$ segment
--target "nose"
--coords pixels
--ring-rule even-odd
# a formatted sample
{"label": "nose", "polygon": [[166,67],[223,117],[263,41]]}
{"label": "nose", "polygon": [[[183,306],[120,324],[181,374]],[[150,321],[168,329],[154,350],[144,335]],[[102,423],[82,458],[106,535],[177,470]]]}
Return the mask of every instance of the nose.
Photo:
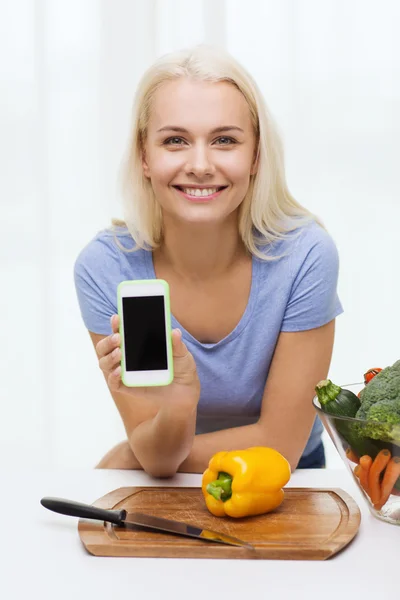
{"label": "nose", "polygon": [[204,177],[208,175],[212,176],[215,172],[215,168],[210,157],[208,150],[204,145],[198,145],[191,148],[185,167],[185,175],[194,175],[199,178]]}

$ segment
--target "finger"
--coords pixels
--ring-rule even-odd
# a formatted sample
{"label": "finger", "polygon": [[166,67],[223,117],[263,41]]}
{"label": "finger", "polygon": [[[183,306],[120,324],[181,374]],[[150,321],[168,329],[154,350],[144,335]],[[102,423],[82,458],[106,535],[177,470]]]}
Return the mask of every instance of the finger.
{"label": "finger", "polygon": [[182,339],[182,332],[178,329],[174,329],[172,332],[172,342],[173,358],[180,358],[184,357],[189,354],[189,352],[185,344]]}
{"label": "finger", "polygon": [[113,370],[120,364],[121,358],[121,351],[119,347],[116,347],[111,353],[104,356],[99,360],[99,366],[101,370],[105,372],[109,372]]}
{"label": "finger", "polygon": [[119,365],[117,368],[112,371],[109,375],[107,380],[109,388],[112,391],[118,391],[121,386],[121,368]]}
{"label": "finger", "polygon": [[120,347],[121,342],[119,333],[115,333],[108,336],[99,341],[96,347],[96,352],[99,359],[111,353],[115,348]]}
{"label": "finger", "polygon": [[118,333],[119,331],[119,315],[117,314],[113,314],[115,315],[112,315],[110,320],[113,333]]}

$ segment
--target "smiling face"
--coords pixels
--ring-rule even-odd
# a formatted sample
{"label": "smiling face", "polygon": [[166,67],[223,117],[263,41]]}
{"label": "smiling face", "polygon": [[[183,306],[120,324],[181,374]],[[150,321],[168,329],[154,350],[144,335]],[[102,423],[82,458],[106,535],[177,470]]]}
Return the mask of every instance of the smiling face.
{"label": "smiling face", "polygon": [[235,213],[246,195],[250,180],[250,175],[254,173],[255,136],[247,103],[240,91],[233,85],[227,82],[203,82],[183,78],[164,83],[155,93],[152,104],[143,157],[144,175],[150,179],[157,200],[161,206],[164,214],[184,222],[199,223],[210,223],[224,220]]}

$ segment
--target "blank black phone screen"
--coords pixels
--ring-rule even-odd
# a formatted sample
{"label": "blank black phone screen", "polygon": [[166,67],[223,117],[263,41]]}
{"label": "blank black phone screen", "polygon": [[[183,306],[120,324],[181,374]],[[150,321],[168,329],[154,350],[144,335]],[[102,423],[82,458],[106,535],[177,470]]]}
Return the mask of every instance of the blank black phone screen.
{"label": "blank black phone screen", "polygon": [[126,371],[135,371],[164,370],[168,368],[167,357],[164,296],[145,296],[141,297],[122,297]]}

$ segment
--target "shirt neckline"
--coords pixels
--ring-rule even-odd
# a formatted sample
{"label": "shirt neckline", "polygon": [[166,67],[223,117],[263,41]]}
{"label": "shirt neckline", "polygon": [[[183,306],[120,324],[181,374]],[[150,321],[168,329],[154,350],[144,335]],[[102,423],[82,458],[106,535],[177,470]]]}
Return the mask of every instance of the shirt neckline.
{"label": "shirt neckline", "polygon": [[[171,312],[171,322],[172,328],[179,328],[184,339],[202,348],[209,349],[218,348],[230,342],[242,333],[249,322],[255,306],[258,293],[259,283],[259,276],[260,260],[256,257],[252,255],[252,271],[250,292],[246,307],[238,323],[230,333],[216,343],[202,343],[183,327]],[[145,266],[149,279],[156,279],[153,258],[153,252],[145,250],[144,253]]]}

